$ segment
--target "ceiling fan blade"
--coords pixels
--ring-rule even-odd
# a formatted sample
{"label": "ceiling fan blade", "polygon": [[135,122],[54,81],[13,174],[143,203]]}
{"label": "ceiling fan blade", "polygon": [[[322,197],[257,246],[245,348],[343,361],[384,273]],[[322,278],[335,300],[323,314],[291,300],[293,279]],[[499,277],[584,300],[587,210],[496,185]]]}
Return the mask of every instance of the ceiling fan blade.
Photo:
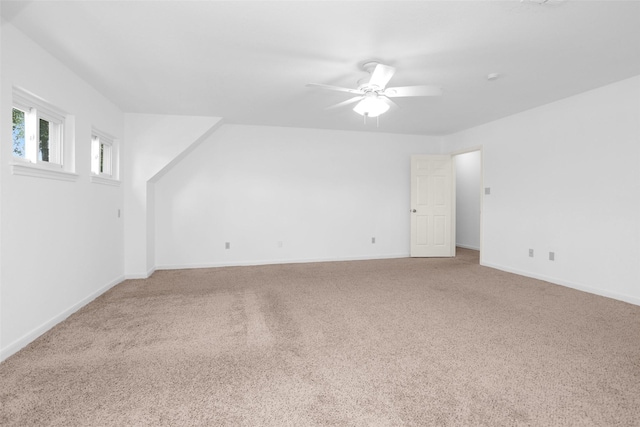
{"label": "ceiling fan blade", "polygon": [[363,95],[364,93],[363,91],[356,89],[352,89],[335,86],[322,84],[320,84],[310,83],[305,86],[310,87],[316,87],[330,90],[350,93],[355,94]]}
{"label": "ceiling fan blade", "polygon": [[356,96],[340,103],[330,106],[325,108],[325,110],[329,110],[345,106],[353,103],[363,99],[365,97],[363,96]]}
{"label": "ceiling fan blade", "polygon": [[372,74],[370,79],[369,84],[377,86],[382,89],[384,88],[394,74],[396,69],[393,67],[381,64],[377,64]]}
{"label": "ceiling fan blade", "polygon": [[416,86],[394,87],[388,88],[384,90],[384,95],[391,98],[396,97],[404,97],[427,96],[442,96],[442,89],[436,86],[425,86]]}

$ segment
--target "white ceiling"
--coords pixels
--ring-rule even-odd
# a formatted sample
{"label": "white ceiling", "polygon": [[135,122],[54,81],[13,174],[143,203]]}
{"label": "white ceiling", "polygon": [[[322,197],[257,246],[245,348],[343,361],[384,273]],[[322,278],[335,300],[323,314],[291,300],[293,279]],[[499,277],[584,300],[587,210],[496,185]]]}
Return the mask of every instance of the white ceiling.
{"label": "white ceiling", "polygon": [[[448,134],[633,76],[640,74],[640,1],[549,0],[545,5],[527,0],[503,1],[239,1],[2,1],[2,16],[66,64],[126,112],[218,116],[231,123],[424,134]],[[350,98],[350,94],[307,88],[305,83],[322,83],[356,88],[356,81],[364,75],[359,66],[372,58],[398,69],[389,86],[438,85],[445,91],[441,98],[396,98],[401,108],[381,116],[378,129],[373,119],[364,126],[362,118],[348,108],[326,111],[322,108]],[[501,73],[499,80],[487,81],[488,73]]]}

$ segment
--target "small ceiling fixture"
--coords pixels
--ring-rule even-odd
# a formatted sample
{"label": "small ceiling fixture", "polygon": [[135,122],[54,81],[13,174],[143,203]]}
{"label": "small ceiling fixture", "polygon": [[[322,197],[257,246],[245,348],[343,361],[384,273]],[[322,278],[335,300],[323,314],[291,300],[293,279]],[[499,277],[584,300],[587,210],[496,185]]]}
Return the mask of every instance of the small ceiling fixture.
{"label": "small ceiling fixture", "polygon": [[496,73],[491,73],[487,75],[487,80],[489,81],[493,81],[499,78],[500,76],[500,74]]}

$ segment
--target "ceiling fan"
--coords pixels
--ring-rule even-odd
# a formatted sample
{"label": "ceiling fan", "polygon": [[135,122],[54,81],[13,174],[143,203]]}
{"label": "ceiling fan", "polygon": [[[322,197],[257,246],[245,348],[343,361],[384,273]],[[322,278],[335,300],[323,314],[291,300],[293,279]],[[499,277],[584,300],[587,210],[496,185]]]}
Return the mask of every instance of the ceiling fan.
{"label": "ceiling fan", "polygon": [[440,87],[423,85],[415,86],[391,87],[385,87],[395,73],[395,68],[375,61],[370,61],[363,64],[362,69],[369,73],[371,77],[366,82],[360,83],[357,89],[353,89],[329,85],[312,83],[305,85],[308,87],[316,87],[329,90],[350,93],[356,96],[342,102],[326,108],[327,109],[332,109],[341,107],[358,102],[358,104],[352,109],[357,113],[363,115],[366,121],[367,117],[377,117],[385,112],[392,106],[399,107],[389,98],[404,97],[435,96],[442,96],[442,91]]}

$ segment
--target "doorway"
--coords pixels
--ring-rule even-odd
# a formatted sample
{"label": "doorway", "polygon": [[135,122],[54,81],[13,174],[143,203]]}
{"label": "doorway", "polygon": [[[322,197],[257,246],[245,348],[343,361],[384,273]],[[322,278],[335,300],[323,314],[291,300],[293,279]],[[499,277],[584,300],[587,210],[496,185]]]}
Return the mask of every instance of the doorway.
{"label": "doorway", "polygon": [[477,148],[472,150],[453,154],[455,168],[456,220],[456,247],[461,249],[461,254],[480,264],[482,224],[482,199],[483,185],[482,162],[482,150]]}

